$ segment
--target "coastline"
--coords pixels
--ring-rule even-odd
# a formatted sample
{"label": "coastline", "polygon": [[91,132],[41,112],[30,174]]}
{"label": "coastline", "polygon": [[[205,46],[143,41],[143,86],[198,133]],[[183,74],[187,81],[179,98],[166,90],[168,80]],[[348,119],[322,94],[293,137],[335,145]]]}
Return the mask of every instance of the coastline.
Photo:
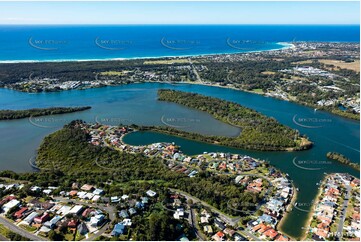
{"label": "coastline", "polygon": [[291,43],[287,42],[273,42],[276,44],[280,45],[280,48],[276,48],[263,50],[237,52],[224,52],[216,53],[194,54],[187,55],[159,56],[155,56],[135,57],[113,58],[105,58],[83,59],[62,59],[28,60],[0,60],[0,64],[7,64],[30,63],[46,63],[50,62],[51,63],[74,62],[78,62],[107,61],[115,61],[138,60],[143,60],[169,58],[185,58],[194,57],[192,58],[208,57],[222,55],[235,55],[240,54],[255,53],[272,51],[276,51],[288,49],[294,49],[295,45]]}
{"label": "coastline", "polygon": [[285,232],[282,228],[283,225],[287,219],[287,218],[289,214],[292,211],[293,207],[293,203],[294,205],[297,199],[297,192],[296,188],[292,182],[293,191],[292,198],[286,209],[286,212],[285,210],[284,215],[279,222],[276,227],[277,230],[286,235],[292,240],[295,241],[297,241],[297,239],[291,236]]}

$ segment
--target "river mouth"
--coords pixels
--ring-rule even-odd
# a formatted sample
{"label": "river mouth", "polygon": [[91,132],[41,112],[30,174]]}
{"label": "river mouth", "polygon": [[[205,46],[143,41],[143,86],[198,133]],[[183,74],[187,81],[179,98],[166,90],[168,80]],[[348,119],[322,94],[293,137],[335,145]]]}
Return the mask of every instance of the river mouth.
{"label": "river mouth", "polygon": [[[147,144],[163,141],[174,142],[180,145],[185,154],[194,154],[215,151],[238,153],[266,160],[290,176],[295,186],[300,189],[297,200],[302,210],[293,209],[282,226],[282,230],[293,237],[299,238],[303,232],[302,228],[310,210],[310,204],[318,190],[318,184],[325,173],[340,172],[346,172],[359,178],[359,173],[351,168],[334,162],[328,163],[326,157],[326,152],[333,151],[344,154],[354,161],[359,163],[360,126],[358,122],[319,111],[315,113],[313,109],[293,103],[278,100],[236,90],[200,85],[173,85],[157,83],[141,83],[121,86],[99,88],[95,89],[66,91],[57,93],[46,93],[34,94],[22,93],[6,89],[0,89],[0,102],[2,109],[24,109],[36,107],[63,106],[91,106],[92,109],[81,112],[54,116],[47,120],[38,119],[46,128],[34,126],[28,119],[5,121],[0,121],[0,162],[2,170],[12,170],[21,172],[33,171],[29,163],[29,159],[34,156],[43,138],[47,135],[59,129],[65,124],[75,119],[81,119],[92,123],[97,122],[113,125],[123,124],[154,125],[166,125],[162,121],[174,126],[179,126],[187,131],[204,134],[239,135],[239,129],[214,119],[206,114],[174,104],[157,101],[157,90],[163,88],[192,92],[232,101],[256,110],[268,116],[274,117],[280,122],[286,125],[299,130],[301,134],[306,134],[315,144],[310,150],[295,152],[264,152],[235,149],[188,140],[164,134],[144,132],[135,132],[124,137],[124,142],[132,144]],[[312,128],[302,126],[318,126]]]}

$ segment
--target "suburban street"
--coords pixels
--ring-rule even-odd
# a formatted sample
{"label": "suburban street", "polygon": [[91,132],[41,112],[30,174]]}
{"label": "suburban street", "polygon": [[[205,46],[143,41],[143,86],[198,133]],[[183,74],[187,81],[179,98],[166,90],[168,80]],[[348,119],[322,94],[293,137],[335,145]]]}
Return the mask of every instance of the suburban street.
{"label": "suburban street", "polygon": [[337,231],[336,236],[339,239],[337,240],[341,240],[343,235],[343,228],[346,216],[346,212],[349,200],[352,187],[349,185],[346,186],[347,193],[344,199],[341,211],[340,221],[339,222]]}
{"label": "suburban street", "polygon": [[190,211],[189,216],[189,220],[190,224],[193,228],[196,235],[199,241],[205,241],[208,239],[204,237],[203,234],[198,231],[196,221],[196,217],[194,209],[191,208]]}
{"label": "suburban street", "polygon": [[218,214],[220,218],[221,218],[228,223],[233,226],[237,225],[237,224],[240,219],[240,217],[237,217],[233,218],[225,214],[220,212],[220,211],[214,209],[213,207],[199,199],[182,191],[175,189],[169,189],[173,192],[176,192],[185,197],[188,199],[192,199],[196,204],[198,202],[205,206],[206,206],[212,209],[214,213]]}
{"label": "suburban street", "polygon": [[34,241],[47,241],[46,239],[35,235],[21,228],[7,220],[6,218],[0,217],[0,223],[4,225],[4,226],[8,228],[12,231],[22,236]]}
{"label": "suburban street", "polygon": [[116,216],[115,212],[116,212],[114,207],[112,206],[106,206],[95,204],[91,204],[72,199],[69,199],[61,197],[55,197],[53,198],[62,202],[74,202],[74,203],[83,205],[96,207],[104,211],[106,211],[109,215],[109,220],[111,220],[102,227],[95,233],[88,237],[85,241],[94,241],[97,237],[102,235],[109,227],[111,223],[111,222],[115,220]]}

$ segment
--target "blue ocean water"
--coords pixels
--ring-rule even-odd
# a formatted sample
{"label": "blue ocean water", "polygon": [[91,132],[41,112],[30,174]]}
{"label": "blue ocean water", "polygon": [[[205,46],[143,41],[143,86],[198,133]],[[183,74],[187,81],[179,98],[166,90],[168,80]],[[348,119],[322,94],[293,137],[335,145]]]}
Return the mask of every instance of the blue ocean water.
{"label": "blue ocean water", "polygon": [[360,42],[360,29],[358,25],[325,25],[321,26],[283,25],[162,25],[109,25],[105,26],[93,25],[83,26],[79,25],[65,26],[9,26],[1,25],[0,30],[0,61],[41,61],[74,60],[106,59],[175,56],[248,52],[285,48],[288,45],[280,42],[307,41]]}

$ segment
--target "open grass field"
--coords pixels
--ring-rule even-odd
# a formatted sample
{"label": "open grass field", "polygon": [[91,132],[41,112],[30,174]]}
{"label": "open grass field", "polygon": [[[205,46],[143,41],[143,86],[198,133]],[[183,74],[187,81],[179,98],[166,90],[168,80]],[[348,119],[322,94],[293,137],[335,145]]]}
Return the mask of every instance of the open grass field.
{"label": "open grass field", "polygon": [[[183,59],[172,59],[156,60],[150,60],[144,61],[143,65],[163,64],[163,65],[180,64],[189,63],[189,60],[185,58],[181,58]],[[191,61],[194,63],[196,63],[196,61]]]}
{"label": "open grass field", "polygon": [[123,71],[108,71],[104,72],[99,73],[104,76],[121,76],[125,74],[125,72]]}
{"label": "open grass field", "polygon": [[296,64],[300,65],[311,64],[312,62],[312,60],[304,60],[302,61],[292,62],[292,64]]}
{"label": "open grass field", "polygon": [[265,72],[261,72],[261,74],[269,75],[273,75],[277,73],[276,72],[270,71],[263,71]]}
{"label": "open grass field", "polygon": [[350,63],[338,60],[324,59],[325,60],[320,60],[318,61],[324,64],[337,66],[335,67],[339,68],[353,70],[353,71],[360,72],[360,60],[357,60],[353,62],[350,62]]}

